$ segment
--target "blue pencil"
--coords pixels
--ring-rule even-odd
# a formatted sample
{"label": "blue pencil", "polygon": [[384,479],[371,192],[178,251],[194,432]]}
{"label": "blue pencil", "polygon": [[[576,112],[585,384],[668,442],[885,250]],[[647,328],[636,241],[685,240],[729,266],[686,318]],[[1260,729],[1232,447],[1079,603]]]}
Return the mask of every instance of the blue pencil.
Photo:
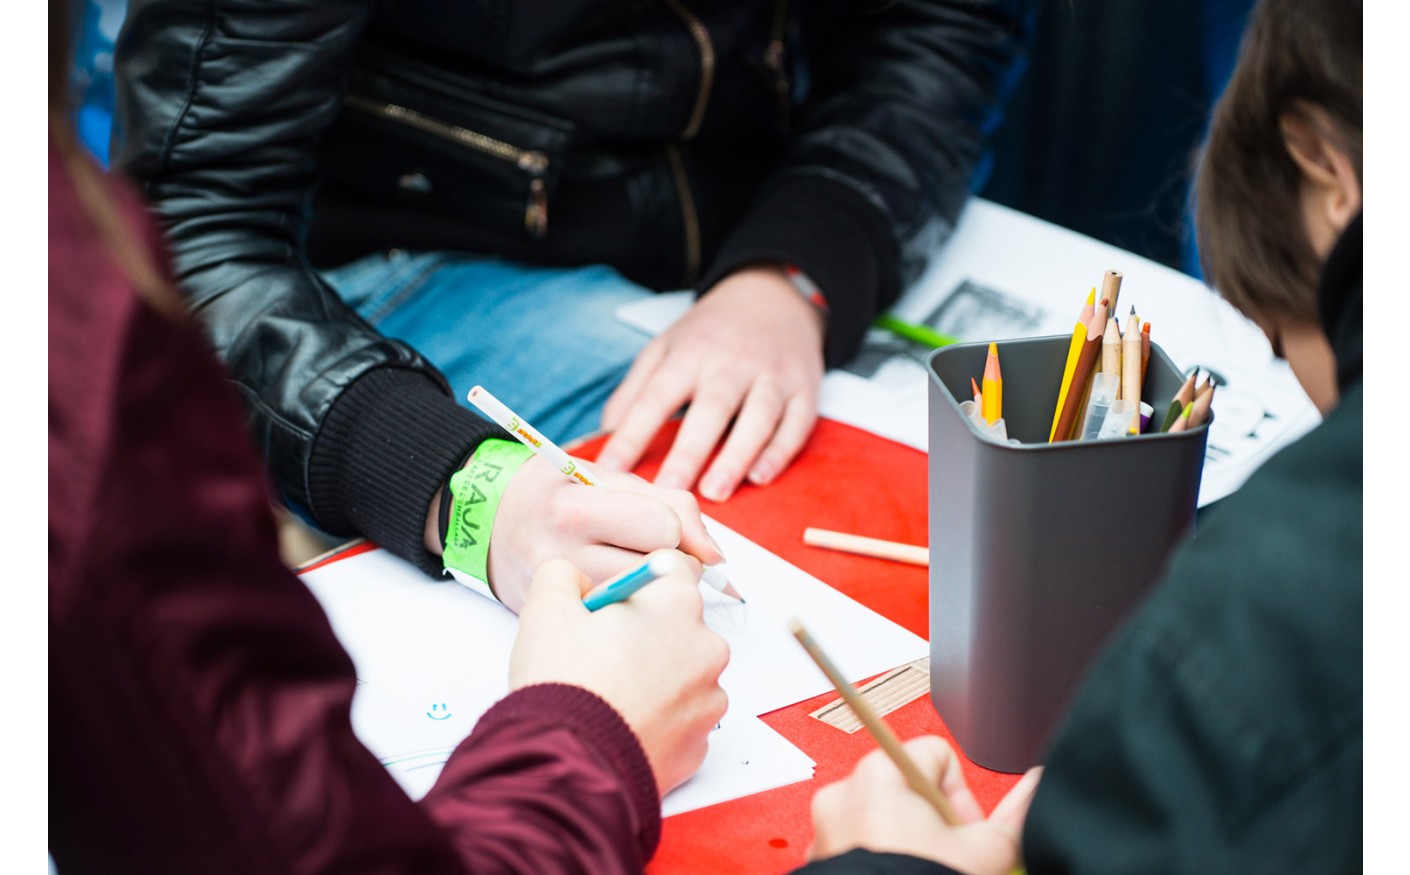
{"label": "blue pencil", "polygon": [[584,597],[584,605],[590,611],[596,611],[608,605],[623,601],[654,580],[669,573],[676,568],[676,560],[671,554],[658,552],[651,555],[638,565],[601,584]]}

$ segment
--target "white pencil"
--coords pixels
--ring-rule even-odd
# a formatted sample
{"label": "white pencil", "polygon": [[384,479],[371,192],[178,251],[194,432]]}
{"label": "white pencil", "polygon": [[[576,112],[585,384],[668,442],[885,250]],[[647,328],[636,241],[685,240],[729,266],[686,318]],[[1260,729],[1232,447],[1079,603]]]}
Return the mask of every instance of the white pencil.
{"label": "white pencil", "polygon": [[[489,418],[502,427],[564,474],[587,486],[598,485],[563,450],[533,427],[481,386],[475,385],[468,394],[467,400]],[[704,566],[701,578],[714,589],[740,601],[745,601],[719,569],[712,566]]]}
{"label": "white pencil", "polygon": [[467,400],[493,421],[508,431],[563,473],[588,486],[596,485],[563,450],[521,418],[486,390],[477,385],[470,390]]}

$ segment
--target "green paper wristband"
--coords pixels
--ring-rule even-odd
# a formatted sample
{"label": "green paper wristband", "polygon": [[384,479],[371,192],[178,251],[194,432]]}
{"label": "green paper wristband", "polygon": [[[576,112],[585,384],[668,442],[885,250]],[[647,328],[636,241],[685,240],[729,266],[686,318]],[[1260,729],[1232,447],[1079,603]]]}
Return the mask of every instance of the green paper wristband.
{"label": "green paper wristband", "polygon": [[523,444],[487,438],[476,450],[469,465],[456,472],[449,481],[452,501],[443,551],[443,566],[448,571],[457,571],[488,584],[487,562],[492,525],[505,489],[520,466],[533,454],[533,450]]}

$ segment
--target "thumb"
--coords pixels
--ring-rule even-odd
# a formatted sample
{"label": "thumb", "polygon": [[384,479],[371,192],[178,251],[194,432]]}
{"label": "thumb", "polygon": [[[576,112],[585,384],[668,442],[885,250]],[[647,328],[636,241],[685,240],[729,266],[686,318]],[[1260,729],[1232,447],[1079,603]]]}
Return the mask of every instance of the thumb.
{"label": "thumb", "polygon": [[950,744],[939,736],[919,736],[906,742],[904,746],[912,755],[913,760],[931,782],[939,787],[943,796],[947,799],[962,823],[972,823],[984,820],[984,812],[967,784],[959,758]]}
{"label": "thumb", "polygon": [[541,564],[536,571],[532,580],[526,601],[526,608],[532,603],[551,604],[563,604],[575,602],[581,605],[582,596],[592,585],[591,580],[567,560],[555,559]]}
{"label": "thumb", "polygon": [[1035,766],[1027,771],[998,804],[990,815],[989,821],[1016,836],[1021,835],[1028,810],[1035,794],[1043,770],[1042,766]]}

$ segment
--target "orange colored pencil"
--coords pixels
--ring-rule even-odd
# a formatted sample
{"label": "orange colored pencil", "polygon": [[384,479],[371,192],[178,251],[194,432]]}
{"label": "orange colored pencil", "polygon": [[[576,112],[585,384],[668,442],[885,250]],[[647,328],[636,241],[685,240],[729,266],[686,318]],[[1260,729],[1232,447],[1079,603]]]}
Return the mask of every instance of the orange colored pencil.
{"label": "orange colored pencil", "polygon": [[1151,325],[1149,321],[1142,323],[1141,332],[1141,379],[1143,385],[1150,356],[1150,337]]}

